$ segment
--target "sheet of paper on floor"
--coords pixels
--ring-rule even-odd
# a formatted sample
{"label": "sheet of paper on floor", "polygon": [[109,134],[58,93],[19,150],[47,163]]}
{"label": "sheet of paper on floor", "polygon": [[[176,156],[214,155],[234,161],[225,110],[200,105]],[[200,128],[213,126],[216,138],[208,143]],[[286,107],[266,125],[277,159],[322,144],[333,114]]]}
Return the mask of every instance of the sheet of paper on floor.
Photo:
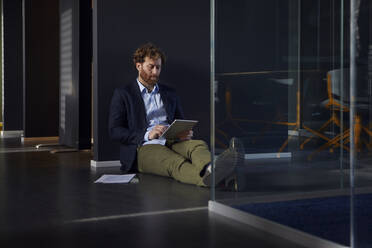
{"label": "sheet of paper on floor", "polygon": [[95,183],[128,183],[133,179],[136,174],[132,174],[118,175],[113,175],[105,174],[100,177],[100,178],[95,181]]}

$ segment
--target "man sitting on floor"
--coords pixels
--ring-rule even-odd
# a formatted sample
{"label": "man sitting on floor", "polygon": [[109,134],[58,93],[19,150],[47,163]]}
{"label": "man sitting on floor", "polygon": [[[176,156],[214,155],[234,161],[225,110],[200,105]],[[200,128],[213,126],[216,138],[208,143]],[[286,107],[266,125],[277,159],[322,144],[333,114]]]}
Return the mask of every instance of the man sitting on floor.
{"label": "man sitting on floor", "polygon": [[[133,61],[138,73],[137,79],[115,90],[111,102],[109,120],[109,132],[112,139],[120,142],[120,154],[121,168],[125,173],[132,169],[136,169],[140,172],[172,177],[180,182],[202,186],[211,186],[211,155],[206,142],[199,140],[192,140],[193,134],[192,130],[178,134],[178,140],[166,140],[160,137],[170,123],[177,119],[185,119],[178,97],[173,89],[158,82],[162,66],[165,62],[165,57],[162,51],[152,44],[148,43],[138,48],[133,55]],[[217,158],[215,172],[216,185],[233,173],[238,157],[236,150],[231,147]]]}

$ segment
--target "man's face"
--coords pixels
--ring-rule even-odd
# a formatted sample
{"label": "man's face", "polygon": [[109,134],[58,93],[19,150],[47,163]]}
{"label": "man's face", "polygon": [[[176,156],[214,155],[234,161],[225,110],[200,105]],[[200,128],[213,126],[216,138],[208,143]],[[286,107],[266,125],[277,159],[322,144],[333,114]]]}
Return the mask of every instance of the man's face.
{"label": "man's face", "polygon": [[148,58],[150,57],[145,57],[145,61],[142,63],[137,63],[136,65],[137,71],[138,69],[140,79],[141,79],[147,84],[150,86],[154,86],[158,81],[161,70],[161,58],[154,59]]}

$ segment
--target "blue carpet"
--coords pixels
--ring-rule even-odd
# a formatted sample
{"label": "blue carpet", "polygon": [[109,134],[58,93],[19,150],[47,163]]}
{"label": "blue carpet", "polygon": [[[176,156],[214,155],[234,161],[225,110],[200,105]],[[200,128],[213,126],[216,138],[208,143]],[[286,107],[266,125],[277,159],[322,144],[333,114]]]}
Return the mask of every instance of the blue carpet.
{"label": "blue carpet", "polygon": [[[269,203],[259,203],[233,206],[233,207],[255,215],[305,232],[346,246],[350,245],[350,196],[337,196],[339,197],[319,198]],[[362,194],[354,197],[355,236],[355,241],[356,247],[365,248],[372,247],[372,229],[368,230],[369,227],[372,228],[372,194]]]}

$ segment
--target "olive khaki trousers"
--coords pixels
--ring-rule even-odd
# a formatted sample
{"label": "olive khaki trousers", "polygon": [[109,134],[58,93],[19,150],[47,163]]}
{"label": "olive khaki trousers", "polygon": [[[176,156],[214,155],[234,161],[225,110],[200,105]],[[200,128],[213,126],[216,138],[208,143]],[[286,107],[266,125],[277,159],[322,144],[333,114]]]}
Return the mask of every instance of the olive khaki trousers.
{"label": "olive khaki trousers", "polygon": [[207,145],[203,140],[188,140],[171,144],[168,141],[166,146],[155,144],[144,145],[138,148],[138,170],[143,173],[149,173],[164,176],[171,177],[183,183],[199,185],[200,186],[205,186],[200,175],[205,166],[211,162],[211,155]]}

